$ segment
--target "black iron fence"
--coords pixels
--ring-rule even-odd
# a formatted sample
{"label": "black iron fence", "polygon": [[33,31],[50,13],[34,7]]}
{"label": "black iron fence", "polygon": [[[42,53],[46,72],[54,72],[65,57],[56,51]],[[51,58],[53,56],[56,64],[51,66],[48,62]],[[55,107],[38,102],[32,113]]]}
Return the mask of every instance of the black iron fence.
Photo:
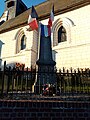
{"label": "black iron fence", "polygon": [[[59,95],[66,97],[64,98],[68,100],[68,99],[71,100],[90,100],[90,70],[89,68],[85,69],[80,69],[78,68],[76,72],[76,70],[72,70],[72,67],[71,70],[67,70],[65,71],[64,67],[62,72],[61,69],[57,74],[57,90],[59,91],[57,91]],[[62,98],[63,100],[63,97]]]}
{"label": "black iron fence", "polygon": [[4,63],[4,67],[3,71],[0,71],[0,96],[8,95],[8,93],[14,93],[20,91],[18,92],[28,91],[32,91],[32,86],[34,83],[36,75],[36,70],[31,68],[26,68],[25,70],[24,66],[20,67],[12,67],[14,68],[8,67],[6,66],[6,62]]}
{"label": "black iron fence", "polygon": [[[49,84],[49,82],[47,85],[43,84],[38,84],[39,90],[39,94],[43,95],[44,96],[53,96],[55,98],[55,96],[58,96],[58,98],[56,97],[58,99],[75,100],[90,100],[90,69],[78,69],[77,71],[72,69],[70,70],[65,70],[63,67],[63,70],[56,71],[56,69],[53,73],[48,71],[47,70],[47,73],[54,77],[56,80],[57,81],[53,84]],[[38,74],[39,74],[39,77],[42,73],[43,75],[43,80],[44,80],[48,77],[48,80],[50,76],[47,76],[46,72],[44,73],[45,72],[40,73],[40,74],[35,70],[37,69],[32,69],[32,66],[31,69],[27,68],[25,69],[23,65],[22,68],[14,67],[13,68],[9,67],[7,68],[5,62],[4,66],[4,70],[2,71],[0,71],[0,97],[8,96],[10,94],[15,95],[13,94],[20,93],[18,94],[25,93],[26,93],[30,95],[37,94],[36,91],[36,89],[34,85],[36,81]],[[32,87],[33,86],[34,91],[32,94]],[[32,98],[34,99],[33,96]],[[44,83],[43,81],[42,83]]]}
{"label": "black iron fence", "polygon": [[76,70],[72,71],[72,68],[69,72],[68,70],[65,72],[64,68],[62,72],[60,70],[59,73],[57,73],[57,85],[60,89],[61,93],[89,93],[90,91],[90,69],[84,69],[86,70],[80,69],[78,68],[77,72]]}

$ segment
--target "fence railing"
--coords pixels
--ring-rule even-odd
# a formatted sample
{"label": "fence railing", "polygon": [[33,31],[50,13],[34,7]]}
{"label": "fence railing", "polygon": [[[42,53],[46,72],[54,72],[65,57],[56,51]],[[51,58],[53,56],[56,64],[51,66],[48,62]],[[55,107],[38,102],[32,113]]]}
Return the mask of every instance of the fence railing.
{"label": "fence railing", "polygon": [[31,68],[32,69],[27,68],[25,69],[23,65],[21,68],[16,67],[10,68],[12,67],[7,67],[5,62],[3,71],[0,71],[0,96],[3,96],[4,94],[8,95],[8,93],[14,93],[20,91],[18,92],[22,91],[20,92],[25,91],[32,91],[32,86],[34,83],[36,75],[34,74],[36,74],[36,70]]}
{"label": "fence railing", "polygon": [[[50,85],[46,87],[44,84],[42,86],[41,84],[39,85],[40,89],[40,94],[46,96],[58,96],[58,99],[60,96],[60,99],[73,100],[77,99],[78,100],[90,100],[90,69],[84,69],[86,70],[79,69],[76,71],[71,69],[70,71],[68,70],[63,69],[63,71],[59,70],[60,71],[55,71],[54,73],[50,73],[52,77],[53,75],[55,79],[56,77],[56,81],[54,85]],[[23,68],[18,68],[14,67],[14,68],[9,67],[7,68],[5,64],[4,66],[4,70],[2,71],[0,71],[0,97],[2,97],[2,99],[5,95],[8,96],[10,94],[15,95],[13,94],[19,93],[19,94],[23,93],[33,95],[32,92],[32,87],[34,84],[36,80],[36,76],[39,74],[36,70],[31,68],[32,69],[21,67]],[[48,76],[45,76],[49,73],[48,70],[46,75],[46,73],[46,72],[40,73],[40,75],[43,74],[43,78],[45,78]],[[37,94],[35,90],[34,89],[35,94]]]}
{"label": "fence railing", "polygon": [[69,98],[73,99],[76,98],[74,99],[79,99],[83,100],[83,99],[85,100],[86,99],[90,100],[90,69],[84,69],[86,70],[80,69],[76,70],[78,71],[74,70],[72,72],[72,68],[69,72],[68,70],[66,71],[63,69],[62,73],[60,70],[57,74],[57,83],[58,93],[59,95],[64,96],[68,99],[71,99]]}

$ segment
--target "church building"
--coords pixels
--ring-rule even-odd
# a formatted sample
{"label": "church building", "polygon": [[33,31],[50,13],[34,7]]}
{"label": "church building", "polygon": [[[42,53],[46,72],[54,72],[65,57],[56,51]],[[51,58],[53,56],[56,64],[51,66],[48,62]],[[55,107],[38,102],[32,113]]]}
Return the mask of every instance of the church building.
{"label": "church building", "polygon": [[[53,59],[56,63],[56,67],[57,69],[61,69],[64,67],[67,69],[73,68],[77,69],[78,68],[89,68],[90,66],[90,55],[89,51],[90,47],[90,17],[89,13],[90,9],[90,0],[47,0],[47,1],[35,6],[38,16],[38,21],[42,23],[47,25],[51,10],[53,5],[54,5],[54,19],[52,27],[51,39],[52,45],[52,51]],[[28,19],[29,15],[31,12],[31,8],[28,9],[26,5],[21,1],[23,0],[6,0],[5,3],[5,10],[1,17],[0,18],[0,67],[2,68],[4,64],[4,60],[8,64],[6,65],[15,66],[16,63],[25,64],[25,68],[28,67],[30,68],[32,65],[33,69],[36,65],[36,62],[38,58],[39,50],[39,31],[37,30],[31,31],[33,30],[28,30]]]}

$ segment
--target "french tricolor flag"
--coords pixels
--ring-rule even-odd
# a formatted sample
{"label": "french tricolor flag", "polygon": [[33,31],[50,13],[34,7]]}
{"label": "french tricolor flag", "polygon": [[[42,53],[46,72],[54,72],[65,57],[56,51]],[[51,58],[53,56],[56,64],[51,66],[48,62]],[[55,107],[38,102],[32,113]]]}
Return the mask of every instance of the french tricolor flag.
{"label": "french tricolor flag", "polygon": [[51,35],[51,27],[49,25],[45,25],[41,24],[41,36],[47,37]]}
{"label": "french tricolor flag", "polygon": [[50,15],[50,17],[48,23],[49,26],[52,27],[52,23],[54,20],[54,5],[53,5]]}
{"label": "french tricolor flag", "polygon": [[28,22],[29,27],[33,30],[36,30],[38,27],[38,23],[37,22],[38,16],[36,11],[34,7],[35,6],[32,6],[31,13],[31,15],[29,15]]}

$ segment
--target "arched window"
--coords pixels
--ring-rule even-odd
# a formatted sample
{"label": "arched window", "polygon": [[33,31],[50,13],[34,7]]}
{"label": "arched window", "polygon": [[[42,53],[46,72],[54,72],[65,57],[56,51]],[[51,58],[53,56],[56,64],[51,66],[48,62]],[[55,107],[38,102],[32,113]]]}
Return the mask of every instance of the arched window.
{"label": "arched window", "polygon": [[[63,44],[70,43],[71,41],[71,31],[72,33],[71,28],[76,25],[74,23],[70,18],[64,17],[64,18],[60,18],[55,21],[52,27],[52,40],[53,46],[55,46],[60,45],[57,43],[63,42]],[[66,42],[64,42],[65,40]]]}
{"label": "arched window", "polygon": [[26,47],[26,36],[24,34],[21,39],[21,50],[25,49]]}
{"label": "arched window", "polygon": [[25,49],[26,47],[26,42],[27,38],[26,35],[25,35],[23,30],[21,28],[17,33],[15,37],[16,41],[16,53],[19,53],[20,51]]}
{"label": "arched window", "polygon": [[67,40],[66,31],[64,27],[62,26],[61,26],[58,31],[58,43],[63,42]]}

